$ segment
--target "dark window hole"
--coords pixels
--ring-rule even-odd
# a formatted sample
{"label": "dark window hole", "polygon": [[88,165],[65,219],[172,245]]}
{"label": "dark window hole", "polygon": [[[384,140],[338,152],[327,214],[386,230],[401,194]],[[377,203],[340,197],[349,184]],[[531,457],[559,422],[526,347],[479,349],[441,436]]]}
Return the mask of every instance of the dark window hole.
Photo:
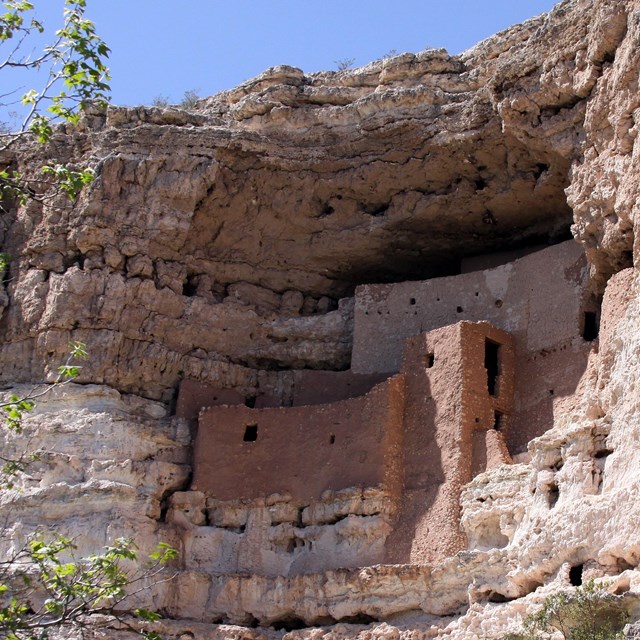
{"label": "dark window hole", "polygon": [[583,585],[583,575],[584,565],[580,564],[571,567],[569,572],[569,576],[570,584],[577,587]]}
{"label": "dark window hole", "polygon": [[463,311],[463,307],[459,306],[458,305],[456,309],[457,313],[462,313]]}
{"label": "dark window hole", "polygon": [[489,394],[492,396],[496,396],[497,383],[500,371],[499,361],[500,359],[500,345],[486,338],[485,341],[485,356],[484,365],[487,372],[487,386]]}
{"label": "dark window hole", "polygon": [[415,298],[411,298],[410,301],[410,305],[414,305],[416,304],[416,300]]}
{"label": "dark window hole", "polygon": [[322,209],[320,216],[321,218],[331,216],[335,211],[334,207],[326,203]]}
{"label": "dark window hole", "polygon": [[553,396],[554,394],[554,390],[552,389],[549,390],[549,395]]}
{"label": "dark window hole", "polygon": [[593,341],[598,337],[599,329],[597,315],[595,312],[585,311],[583,321],[583,329],[582,336],[585,341],[589,342]]}
{"label": "dark window hole", "polygon": [[257,440],[258,428],[258,424],[250,424],[245,426],[245,430],[243,438],[243,441],[248,442],[254,442]]}
{"label": "dark window hole", "polygon": [[196,295],[197,289],[197,284],[194,278],[187,278],[187,280],[183,283],[183,287],[182,294],[187,297],[192,297]]}
{"label": "dark window hole", "polygon": [[534,175],[535,179],[538,180],[542,175],[544,173],[549,170],[549,165],[545,163],[538,163],[535,168]]}
{"label": "dark window hole", "polygon": [[330,434],[329,442],[330,444],[334,444],[336,440],[336,438],[335,434]]}
{"label": "dark window hole", "polygon": [[477,191],[479,191],[483,190],[487,187],[487,183],[486,180],[480,177],[481,178],[476,179],[475,182],[475,186]]}
{"label": "dark window hole", "polygon": [[[253,395],[252,396],[248,396],[245,400],[245,406],[249,408],[255,408],[256,401],[256,397],[257,396]],[[256,429],[257,431],[257,426]]]}
{"label": "dark window hole", "polygon": [[503,302],[501,299],[497,299],[494,303],[496,308],[500,308],[503,306]]}
{"label": "dark window hole", "polygon": [[503,415],[501,412],[495,411],[494,414],[494,420],[493,429],[497,431],[501,431],[502,430],[504,426],[503,419]]}
{"label": "dark window hole", "polygon": [[435,361],[435,357],[434,353],[428,353],[426,357],[426,364],[427,368],[432,368],[434,365]]}

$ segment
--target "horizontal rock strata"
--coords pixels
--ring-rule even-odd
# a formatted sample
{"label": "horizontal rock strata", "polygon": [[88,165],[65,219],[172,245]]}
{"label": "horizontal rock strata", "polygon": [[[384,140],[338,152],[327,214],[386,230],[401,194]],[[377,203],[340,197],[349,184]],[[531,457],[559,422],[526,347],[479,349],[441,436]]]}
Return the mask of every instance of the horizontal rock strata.
{"label": "horizontal rock strata", "polygon": [[[276,67],[238,87],[200,102],[194,111],[140,107],[88,113],[78,128],[58,128],[47,148],[27,144],[0,158],[0,166],[22,171],[38,198],[23,205],[4,201],[0,225],[0,251],[11,257],[0,279],[0,379],[4,392],[30,390],[23,385],[50,380],[74,339],[88,343],[91,356],[77,381],[44,396],[21,434],[0,432],[2,455],[40,454],[11,489],[0,492],[0,518],[7,522],[0,548],[6,554],[42,525],[74,537],[80,553],[92,553],[117,536],[133,536],[145,552],[162,539],[179,548],[175,580],[140,594],[139,603],[162,611],[161,631],[168,637],[316,640],[321,637],[402,639],[498,637],[515,629],[548,595],[593,578],[607,583],[636,621],[640,616],[639,410],[640,292],[638,265],[640,0],[564,0],[549,13],[500,33],[457,57],[436,49],[377,61],[357,70],[308,74],[291,67]],[[476,277],[490,294],[496,321],[514,327],[516,343],[536,342],[519,375],[536,378],[536,402],[524,408],[514,462],[481,472],[461,489],[459,532],[465,550],[427,565],[374,564],[391,518],[387,494],[378,487],[344,487],[306,505],[286,493],[242,500],[220,499],[192,490],[193,429],[205,388],[219,389],[220,402],[259,407],[319,405],[365,394],[383,375],[398,370],[393,328],[375,335],[385,358],[347,372],[362,343],[353,325],[366,310],[361,297],[391,284],[447,276],[446,282],[476,281],[473,271],[491,268]],[[582,244],[588,263],[565,269],[548,287],[580,282],[581,294],[570,299],[571,323],[563,323],[562,306],[514,316],[493,289],[492,275],[510,272],[512,261],[546,245],[559,252],[571,234]],[[45,160],[91,164],[98,178],[74,203],[48,193],[38,169]],[[545,387],[545,365],[575,359],[569,391],[557,376]],[[557,328],[548,341],[561,355],[550,355],[535,333],[547,320]],[[421,324],[435,315],[425,307],[404,337],[440,327]],[[193,394],[173,411],[176,388],[186,378]],[[303,550],[312,543],[331,561],[312,563]],[[451,303],[443,324],[475,303]]]}

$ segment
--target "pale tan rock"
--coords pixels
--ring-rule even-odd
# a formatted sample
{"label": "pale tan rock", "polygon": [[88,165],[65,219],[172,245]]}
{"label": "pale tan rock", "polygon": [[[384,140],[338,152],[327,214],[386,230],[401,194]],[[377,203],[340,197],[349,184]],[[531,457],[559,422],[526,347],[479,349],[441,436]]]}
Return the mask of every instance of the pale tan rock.
{"label": "pale tan rock", "polygon": [[[46,379],[64,359],[71,340],[84,340],[92,352],[79,381],[44,398],[26,424],[28,441],[2,431],[2,455],[18,454],[27,446],[41,454],[14,490],[0,494],[0,516],[10,523],[0,545],[3,554],[44,523],[74,537],[81,553],[94,552],[116,536],[132,535],[145,551],[163,539],[180,548],[177,581],[145,592],[141,601],[176,618],[161,622],[168,635],[183,638],[283,638],[288,640],[349,639],[492,638],[517,629],[522,618],[552,593],[570,587],[571,572],[609,581],[636,618],[640,618],[639,462],[640,284],[636,270],[639,190],[639,0],[567,0],[550,13],[496,35],[457,57],[440,50],[401,55],[354,70],[308,74],[289,66],[275,67],[237,88],[200,102],[195,114],[176,109],[110,108],[106,114],[91,114],[71,136],[58,130],[49,149],[26,147],[15,156],[16,168],[32,176],[46,156],[92,160],[99,178],[72,206],[64,197],[11,209],[3,219],[0,242],[13,259],[0,287],[0,377],[4,385]],[[189,489],[191,432],[186,421],[170,417],[169,400],[181,378],[206,382],[247,399],[284,406],[295,398],[295,369],[346,369],[351,361],[355,286],[453,276],[465,265],[485,269],[477,294],[503,292],[516,253],[565,238],[569,224],[586,250],[594,293],[604,293],[599,339],[585,344],[560,307],[525,304],[517,313],[496,294],[494,314],[522,331],[520,338],[543,352],[548,341],[564,335],[563,357],[576,360],[575,383],[548,403],[547,429],[513,465],[494,465],[462,489],[461,525],[468,549],[431,566],[375,566],[392,515],[386,495],[353,487],[304,505],[285,493],[254,501],[217,501]],[[570,267],[544,285],[553,292],[585,275]],[[574,318],[597,301],[573,296],[570,308]],[[546,261],[534,257],[530,280],[543,271]],[[379,339],[381,352],[391,348],[392,340]]]}

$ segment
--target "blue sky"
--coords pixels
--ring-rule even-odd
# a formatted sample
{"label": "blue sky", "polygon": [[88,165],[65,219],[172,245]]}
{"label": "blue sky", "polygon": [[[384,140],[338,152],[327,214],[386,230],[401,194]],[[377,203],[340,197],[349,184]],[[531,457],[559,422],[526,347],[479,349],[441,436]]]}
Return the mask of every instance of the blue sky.
{"label": "blue sky", "polygon": [[[165,96],[172,102],[178,102],[186,90],[196,90],[200,96],[206,96],[234,86],[273,65],[284,64],[300,67],[307,72],[337,68],[337,61],[354,58],[354,66],[363,65],[390,52],[420,51],[428,47],[445,47],[452,55],[507,27],[549,10],[555,4],[553,0],[344,0],[165,0],[88,0],[88,15],[96,24],[98,32],[111,48],[112,102],[116,104],[148,104],[157,96]],[[48,24],[57,24],[63,0],[40,0],[38,12]]]}

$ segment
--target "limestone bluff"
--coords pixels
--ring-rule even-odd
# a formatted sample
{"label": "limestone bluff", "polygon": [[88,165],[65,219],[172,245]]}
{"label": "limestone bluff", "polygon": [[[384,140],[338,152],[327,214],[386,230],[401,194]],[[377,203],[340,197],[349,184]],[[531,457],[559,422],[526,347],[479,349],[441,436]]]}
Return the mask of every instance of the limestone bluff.
{"label": "limestone bluff", "polygon": [[[44,523],[76,537],[81,550],[90,553],[117,535],[133,535],[144,547],[164,538],[182,549],[177,581],[146,594],[148,604],[163,611],[165,634],[213,638],[292,636],[491,638],[517,626],[518,616],[573,580],[606,576],[638,619],[640,532],[638,525],[638,299],[636,226],[639,212],[640,3],[634,0],[567,0],[548,13],[490,38],[457,57],[436,50],[401,55],[351,71],[310,74],[280,66],[238,87],[203,101],[193,113],[140,107],[89,114],[78,129],[58,131],[49,147],[27,146],[0,161],[34,177],[44,158],[89,162],[99,176],[73,206],[62,199],[11,207],[0,225],[1,250],[13,256],[0,293],[0,374],[4,387],[43,381],[74,339],[88,343],[93,357],[76,386],[42,403],[30,421],[31,446],[43,452],[14,493],[3,492],[0,509],[11,524],[4,550]],[[194,460],[208,462],[205,428],[243,459],[246,481],[229,475],[224,492],[210,471],[194,476]],[[281,414],[295,452],[272,487],[268,468],[280,469],[268,442]],[[351,466],[328,463],[350,435]],[[309,483],[304,482],[305,430],[309,430]],[[222,475],[235,467],[230,456],[214,461]],[[254,478],[249,472],[255,456],[263,456]],[[20,444],[3,434],[6,451]]]}

